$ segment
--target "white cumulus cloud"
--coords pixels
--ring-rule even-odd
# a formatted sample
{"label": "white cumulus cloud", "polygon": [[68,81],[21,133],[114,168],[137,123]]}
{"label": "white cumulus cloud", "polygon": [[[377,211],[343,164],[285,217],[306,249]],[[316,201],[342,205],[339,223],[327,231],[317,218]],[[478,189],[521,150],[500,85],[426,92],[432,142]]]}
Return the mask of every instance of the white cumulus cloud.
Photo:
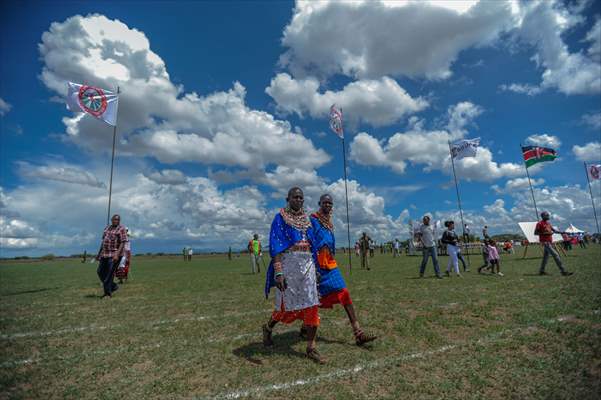
{"label": "white cumulus cloud", "polygon": [[279,62],[288,68],[296,76],[310,75],[325,76],[341,73],[352,77],[377,79],[382,76],[398,76],[425,77],[431,79],[443,79],[451,76],[451,66],[461,51],[473,47],[487,46],[495,42],[501,33],[515,25],[517,15],[510,2],[499,1],[489,2],[470,2],[469,7],[459,7],[461,2],[355,1],[350,2],[330,1],[297,1],[292,19],[284,31],[282,42],[288,49]]}
{"label": "white cumulus cloud", "polygon": [[582,146],[578,145],[574,145],[571,150],[578,160],[585,161],[597,161],[601,160],[601,142],[591,142]]}
{"label": "white cumulus cloud", "polygon": [[0,98],[0,116],[4,116],[5,115],[12,109],[12,105],[5,101],[4,99]]}
{"label": "white cumulus cloud", "polygon": [[275,101],[280,112],[289,113],[295,113],[301,116],[307,114],[314,118],[324,118],[328,116],[330,105],[335,104],[343,110],[344,118],[353,121],[360,121],[375,126],[383,126],[397,122],[405,116],[421,111],[428,106],[428,102],[422,98],[413,98],[394,80],[387,77],[371,80],[360,80],[352,82],[339,91],[328,90],[322,93],[319,92],[320,82],[315,78],[295,79],[287,73],[280,73],[274,77],[266,91]]}
{"label": "white cumulus cloud", "polygon": [[[185,92],[183,87],[171,82],[165,63],[150,47],[150,43],[144,33],[128,26],[118,20],[112,20],[102,15],[73,16],[62,22],[55,22],[42,36],[42,42],[39,47],[43,64],[42,81],[49,88],[64,97],[68,80],[98,85],[105,88],[121,87],[119,118],[120,154],[153,157],[164,163],[191,161],[209,164],[263,168],[269,165],[302,165],[305,169],[317,168],[330,160],[329,156],[301,134],[295,133],[288,122],[278,120],[268,113],[250,108],[245,103],[246,89],[236,81],[231,90],[202,96],[194,92]],[[94,118],[80,114],[63,119],[68,139],[91,152],[110,148],[109,127]]]}
{"label": "white cumulus cloud", "polygon": [[[450,107],[447,111],[447,130],[440,130],[428,131],[423,129],[423,121],[411,120],[411,128],[406,132],[398,132],[386,139],[379,140],[367,133],[362,132],[355,136],[350,146],[350,158],[361,165],[387,167],[399,174],[404,173],[408,164],[423,165],[425,170],[440,170],[448,174],[451,169],[448,142],[463,137],[467,132],[466,128],[483,111],[480,107],[469,102],[462,102]],[[485,147],[479,147],[476,157],[460,159],[455,166],[458,173],[463,179],[482,181],[489,181],[503,177],[514,177],[524,175],[524,170],[521,165],[512,163],[498,163],[494,161],[490,150]]]}
{"label": "white cumulus cloud", "polygon": [[107,186],[92,173],[74,165],[66,164],[35,165],[24,161],[17,162],[18,172],[20,176],[30,179],[38,179],[51,180],[88,186],[99,188],[104,188]]}
{"label": "white cumulus cloud", "polygon": [[538,135],[531,135],[527,137],[525,141],[530,144],[539,146],[555,148],[559,148],[561,145],[560,139],[556,136],[545,134]]}

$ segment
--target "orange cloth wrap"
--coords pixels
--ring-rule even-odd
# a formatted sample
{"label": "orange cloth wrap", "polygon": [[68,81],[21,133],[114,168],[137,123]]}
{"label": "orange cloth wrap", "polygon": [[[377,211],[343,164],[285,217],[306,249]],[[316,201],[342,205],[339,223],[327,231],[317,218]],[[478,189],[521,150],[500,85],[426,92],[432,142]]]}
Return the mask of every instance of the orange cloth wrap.
{"label": "orange cloth wrap", "polygon": [[352,304],[352,300],[351,299],[350,294],[347,288],[345,288],[338,291],[329,294],[325,296],[320,299],[320,308],[332,308],[336,304],[340,304],[344,306]]}
{"label": "orange cloth wrap", "polygon": [[318,251],[317,258],[320,268],[330,270],[338,267],[337,263],[335,259],[331,254],[330,249],[326,246]]}

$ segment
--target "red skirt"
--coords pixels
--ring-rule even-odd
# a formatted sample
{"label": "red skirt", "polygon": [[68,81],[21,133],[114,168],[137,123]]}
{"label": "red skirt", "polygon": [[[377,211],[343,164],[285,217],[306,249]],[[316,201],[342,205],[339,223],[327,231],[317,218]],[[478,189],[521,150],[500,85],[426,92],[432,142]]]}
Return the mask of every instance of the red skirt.
{"label": "red skirt", "polygon": [[352,304],[352,300],[351,299],[350,294],[347,288],[344,288],[338,291],[333,292],[321,298],[320,303],[320,308],[332,308],[336,304],[340,304],[344,306]]}

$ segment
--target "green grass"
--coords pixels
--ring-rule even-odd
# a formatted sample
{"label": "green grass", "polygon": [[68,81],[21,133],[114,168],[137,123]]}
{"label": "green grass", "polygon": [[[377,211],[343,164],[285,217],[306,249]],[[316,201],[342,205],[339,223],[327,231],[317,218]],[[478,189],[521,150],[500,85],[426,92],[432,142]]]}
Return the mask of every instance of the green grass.
{"label": "green grass", "polygon": [[[167,257],[134,257],[131,280],[122,286],[112,299],[99,300],[101,291],[93,265],[70,260],[19,263],[10,261],[0,263],[0,398],[72,398],[79,399],[148,398],[223,398],[232,393],[260,399],[356,399],[361,398],[422,399],[592,399],[601,397],[601,248],[592,246],[585,250],[575,249],[564,261],[576,275],[562,278],[551,260],[548,269],[552,276],[536,277],[540,258],[521,260],[519,255],[502,257],[503,277],[465,273],[463,278],[416,279],[419,257],[376,255],[371,272],[354,268],[352,275],[344,272],[363,327],[381,336],[371,347],[356,348],[343,308],[322,311],[318,347],[329,362],[319,367],[303,357],[305,345],[297,336],[298,325],[277,326],[272,349],[262,347],[260,327],[267,319],[273,303],[262,296],[264,275],[249,274],[248,258],[198,257],[190,263]],[[473,264],[480,264],[481,257],[471,256]],[[429,264],[427,274],[433,275]]]}

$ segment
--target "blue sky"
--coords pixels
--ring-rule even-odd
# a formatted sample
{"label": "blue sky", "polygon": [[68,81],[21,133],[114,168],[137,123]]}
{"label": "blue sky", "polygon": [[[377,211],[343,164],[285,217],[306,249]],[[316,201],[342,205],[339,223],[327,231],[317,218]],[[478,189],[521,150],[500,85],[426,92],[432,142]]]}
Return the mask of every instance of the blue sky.
{"label": "blue sky", "polygon": [[[436,219],[459,218],[446,141],[481,137],[477,158],[460,160],[457,167],[466,219],[476,232],[486,223],[493,233],[518,231],[517,221],[533,220],[534,214],[519,148],[521,142],[555,147],[561,156],[554,162],[531,168],[538,208],[550,210],[560,228],[571,223],[583,229],[596,231],[582,162],[598,163],[601,158],[601,5],[600,1],[491,2],[465,1],[417,2],[288,2],[40,3],[2,4],[0,105],[1,143],[0,219],[2,256],[95,251],[105,219],[112,129],[105,123],[64,109],[67,80],[121,90],[113,207],[133,233],[134,252],[177,251],[183,246],[208,249],[242,248],[253,231],[266,235],[273,213],[284,204],[285,190],[297,184],[305,189],[308,209],[313,208],[320,193],[331,192],[337,204],[335,220],[339,233],[344,231],[342,156],[339,139],[327,129],[327,111],[334,102],[343,108],[348,150],[352,230],[355,235],[364,230],[379,240],[407,236],[408,222],[430,212]],[[597,201],[601,205],[600,184],[592,184]]]}

